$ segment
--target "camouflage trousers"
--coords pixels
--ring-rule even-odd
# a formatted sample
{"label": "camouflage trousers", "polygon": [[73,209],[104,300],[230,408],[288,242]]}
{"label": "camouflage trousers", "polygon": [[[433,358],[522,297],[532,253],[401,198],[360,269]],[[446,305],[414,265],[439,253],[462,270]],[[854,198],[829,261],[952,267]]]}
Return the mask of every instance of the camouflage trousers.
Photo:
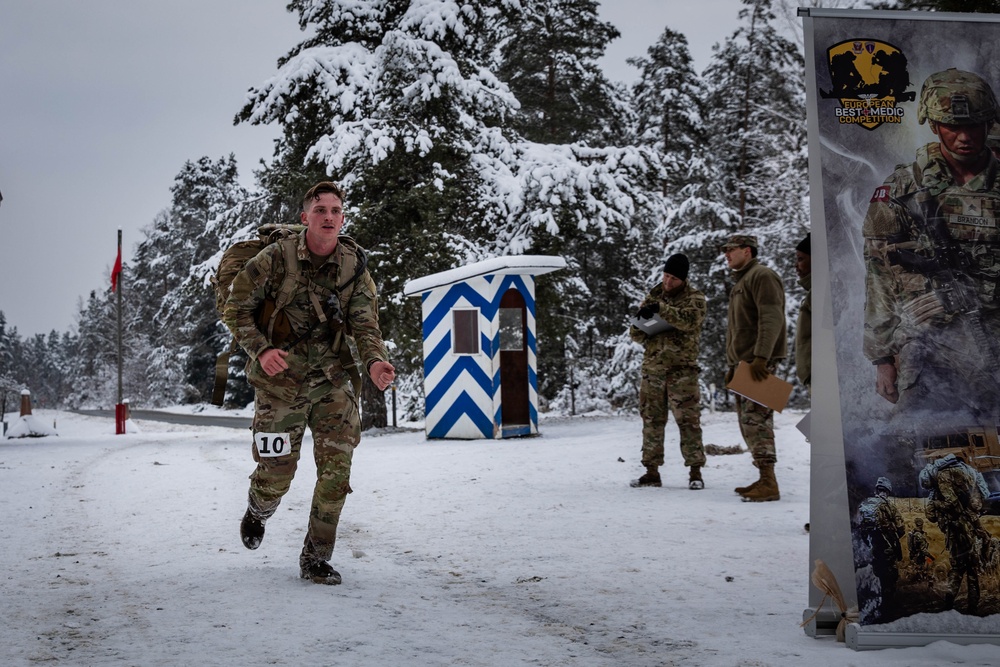
{"label": "camouflage trousers", "polygon": [[777,461],[776,454],[773,421],[773,410],[740,396],[736,395],[736,405],[738,418],[741,433],[753,459],[754,465],[758,467],[762,464],[768,464],[773,465]]}
{"label": "camouflage trousers", "polygon": [[669,414],[673,414],[680,433],[680,450],[686,466],[703,466],[706,460],[702,439],[700,393],[698,380],[699,370],[696,365],[643,371],[639,396],[639,411],[643,422],[642,437],[642,462],[644,466],[661,466],[664,462],[664,450],[665,430]]}
{"label": "camouflage trousers", "polygon": [[249,501],[251,512],[265,519],[273,515],[282,498],[289,489],[298,464],[306,425],[313,435],[313,451],[317,474],[303,552],[323,560],[329,560],[333,552],[340,515],[351,488],[349,483],[353,452],[360,440],[360,418],[352,390],[345,386],[334,385],[321,373],[314,373],[305,378],[294,400],[284,401],[258,388],[255,398],[255,414],[252,427],[256,441],[258,434],[288,433],[288,454],[273,457],[261,455],[255,443],[252,451],[257,467],[250,476]]}

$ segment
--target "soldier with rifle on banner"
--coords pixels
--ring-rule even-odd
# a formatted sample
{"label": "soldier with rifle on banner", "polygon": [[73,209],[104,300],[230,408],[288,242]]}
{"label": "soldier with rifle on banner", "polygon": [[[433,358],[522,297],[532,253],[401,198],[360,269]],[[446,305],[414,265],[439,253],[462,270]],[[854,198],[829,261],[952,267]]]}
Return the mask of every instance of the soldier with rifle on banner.
{"label": "soldier with rifle on banner", "polygon": [[922,85],[917,111],[919,124],[928,123],[938,140],[918,148],[914,162],[900,166],[874,191],[863,226],[866,287],[864,354],[873,363],[876,393],[894,405],[896,425],[924,423],[920,417],[930,417],[938,427],[959,431],[973,424],[995,424],[1000,412],[1000,345],[996,337],[1000,329],[1000,164],[987,146],[988,133],[999,112],[995,93],[982,77],[967,71],[950,69],[930,75]]}

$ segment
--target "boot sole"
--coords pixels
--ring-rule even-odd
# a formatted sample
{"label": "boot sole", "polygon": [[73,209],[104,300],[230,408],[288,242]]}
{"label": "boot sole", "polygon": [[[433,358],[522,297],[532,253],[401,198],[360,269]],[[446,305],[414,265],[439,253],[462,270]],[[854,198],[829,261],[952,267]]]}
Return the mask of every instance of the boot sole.
{"label": "boot sole", "polygon": [[317,584],[330,585],[338,585],[342,583],[342,578],[338,573],[336,576],[324,577],[310,575],[308,572],[300,571],[300,578],[305,579]]}
{"label": "boot sole", "polygon": [[773,496],[764,497],[758,498],[753,498],[744,496],[740,499],[744,502],[764,502],[775,501],[780,500],[780,495],[775,495]]}
{"label": "boot sole", "polygon": [[646,483],[639,483],[635,481],[630,482],[630,487],[633,488],[658,487],[662,487],[662,482]]}

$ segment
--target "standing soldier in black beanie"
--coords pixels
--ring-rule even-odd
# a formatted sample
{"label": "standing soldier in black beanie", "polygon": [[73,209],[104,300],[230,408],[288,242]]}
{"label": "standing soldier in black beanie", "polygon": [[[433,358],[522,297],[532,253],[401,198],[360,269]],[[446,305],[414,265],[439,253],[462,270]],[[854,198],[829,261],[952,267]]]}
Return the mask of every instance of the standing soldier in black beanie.
{"label": "standing soldier in black beanie", "polygon": [[630,329],[630,338],[644,346],[640,392],[640,413],[643,420],[642,462],[647,472],[630,484],[634,487],[662,486],[658,469],[664,462],[664,433],[669,413],[673,414],[680,433],[680,449],[689,472],[689,489],[704,489],[701,470],[706,460],[703,446],[700,419],[701,412],[698,357],[701,332],[707,309],[705,296],[687,283],[689,260],[684,254],[673,254],[666,262],[661,283],[654,287],[640,305],[636,316],[641,320],[649,320],[655,313],[672,327],[652,336],[633,325]]}

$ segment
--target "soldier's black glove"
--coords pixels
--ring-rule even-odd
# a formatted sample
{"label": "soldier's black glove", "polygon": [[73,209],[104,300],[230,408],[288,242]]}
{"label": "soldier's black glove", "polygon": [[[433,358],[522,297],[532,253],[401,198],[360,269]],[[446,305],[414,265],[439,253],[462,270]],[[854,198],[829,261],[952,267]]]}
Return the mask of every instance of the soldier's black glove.
{"label": "soldier's black glove", "polygon": [[654,304],[647,305],[640,308],[637,313],[637,317],[644,320],[649,319],[659,310],[659,303],[652,303]]}
{"label": "soldier's black glove", "polygon": [[732,381],[735,374],[735,367],[730,367],[726,372],[724,380],[724,384],[728,386],[728,384]]}

